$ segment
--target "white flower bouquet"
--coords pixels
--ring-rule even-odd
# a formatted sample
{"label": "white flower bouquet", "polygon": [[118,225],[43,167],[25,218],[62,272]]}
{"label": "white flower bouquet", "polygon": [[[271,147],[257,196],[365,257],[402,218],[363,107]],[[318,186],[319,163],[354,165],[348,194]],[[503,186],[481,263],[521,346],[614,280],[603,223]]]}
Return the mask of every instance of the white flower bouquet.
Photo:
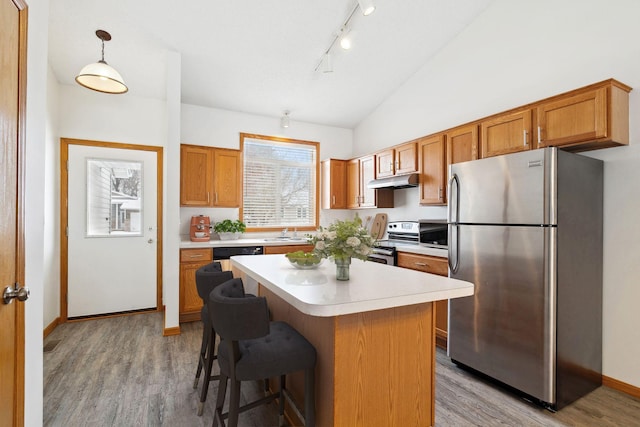
{"label": "white flower bouquet", "polygon": [[362,225],[362,220],[356,216],[354,220],[336,221],[326,228],[320,227],[316,235],[310,237],[310,242],[314,244],[314,252],[322,258],[344,259],[355,258],[366,260],[372,249],[375,240]]}

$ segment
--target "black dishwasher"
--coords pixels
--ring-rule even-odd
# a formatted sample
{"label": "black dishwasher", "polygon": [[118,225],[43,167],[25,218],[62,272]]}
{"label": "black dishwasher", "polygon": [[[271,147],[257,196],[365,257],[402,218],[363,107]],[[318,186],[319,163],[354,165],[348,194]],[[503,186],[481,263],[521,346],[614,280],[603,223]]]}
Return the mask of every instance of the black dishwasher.
{"label": "black dishwasher", "polygon": [[228,260],[231,256],[240,255],[260,255],[264,254],[263,246],[231,246],[229,247],[213,247],[213,260]]}

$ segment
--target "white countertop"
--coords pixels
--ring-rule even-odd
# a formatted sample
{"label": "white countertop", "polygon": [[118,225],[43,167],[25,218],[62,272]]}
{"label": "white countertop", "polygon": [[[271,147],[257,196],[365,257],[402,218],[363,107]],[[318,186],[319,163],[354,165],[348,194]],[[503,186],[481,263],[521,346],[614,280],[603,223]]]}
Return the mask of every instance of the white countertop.
{"label": "white countertop", "polygon": [[228,240],[211,240],[203,242],[191,242],[188,237],[182,239],[180,245],[180,249],[201,248],[230,247],[255,246],[269,246],[292,245],[304,245],[309,244],[307,240],[302,238],[297,240],[269,238],[259,238]]}
{"label": "white countertop", "polygon": [[363,312],[473,295],[474,287],[472,283],[423,272],[354,259],[350,265],[350,281],[336,281],[335,276],[336,268],[334,263],[326,259],[316,270],[299,270],[292,266],[283,255],[268,255],[258,256],[244,255],[231,257],[232,266],[243,272],[303,313],[314,316],[325,317]]}
{"label": "white countertop", "polygon": [[[204,242],[191,242],[188,237],[183,237],[179,247],[183,249],[198,248],[232,247],[251,246],[269,246],[292,245],[304,245],[309,244],[307,240],[303,238],[296,240],[291,240],[271,238],[244,238],[233,240],[211,240]],[[422,244],[416,245],[408,245],[397,245],[396,249],[401,252],[406,252],[447,258],[448,255],[447,250],[436,248],[426,246]]]}

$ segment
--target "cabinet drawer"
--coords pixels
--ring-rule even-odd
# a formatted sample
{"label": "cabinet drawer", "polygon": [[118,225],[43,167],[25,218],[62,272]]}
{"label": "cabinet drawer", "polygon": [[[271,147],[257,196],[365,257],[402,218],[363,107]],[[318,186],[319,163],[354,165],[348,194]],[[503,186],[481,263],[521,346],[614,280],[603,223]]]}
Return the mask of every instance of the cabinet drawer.
{"label": "cabinet drawer", "polygon": [[200,248],[198,249],[182,249],[180,252],[180,262],[193,262],[212,261],[212,248]]}
{"label": "cabinet drawer", "polygon": [[444,276],[448,276],[448,267],[447,260],[443,258],[429,256],[402,252],[398,252],[398,266],[411,269]]}
{"label": "cabinet drawer", "polygon": [[278,246],[264,246],[264,254],[284,254],[297,251],[309,252],[313,251],[314,247],[313,245],[282,245]]}

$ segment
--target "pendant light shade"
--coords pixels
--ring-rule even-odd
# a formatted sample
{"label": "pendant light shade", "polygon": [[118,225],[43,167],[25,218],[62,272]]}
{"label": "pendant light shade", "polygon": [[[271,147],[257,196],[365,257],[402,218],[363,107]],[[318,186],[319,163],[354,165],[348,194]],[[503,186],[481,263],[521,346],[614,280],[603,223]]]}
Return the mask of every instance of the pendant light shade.
{"label": "pendant light shade", "polygon": [[75,79],[81,86],[100,92],[114,94],[121,94],[127,92],[128,89],[121,75],[112,67],[108,65],[104,59],[104,42],[112,39],[108,32],[101,30],[97,30],[96,35],[102,42],[102,57],[98,62],[89,64],[82,69]]}

